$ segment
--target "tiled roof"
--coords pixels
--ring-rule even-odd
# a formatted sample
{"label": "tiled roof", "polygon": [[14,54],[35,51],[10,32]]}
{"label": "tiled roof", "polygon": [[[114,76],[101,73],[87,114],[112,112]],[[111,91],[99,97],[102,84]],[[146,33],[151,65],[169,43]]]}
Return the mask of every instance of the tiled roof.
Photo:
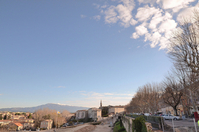
{"label": "tiled roof", "polygon": [[18,126],[24,126],[20,123],[13,123]]}
{"label": "tiled roof", "polygon": [[86,111],[88,110],[79,110],[76,112]]}
{"label": "tiled roof", "polygon": [[52,120],[48,119],[50,120],[44,120],[41,122],[45,122],[43,121],[48,122],[52,122]]}
{"label": "tiled roof", "polygon": [[0,120],[0,122],[11,122],[11,120]]}

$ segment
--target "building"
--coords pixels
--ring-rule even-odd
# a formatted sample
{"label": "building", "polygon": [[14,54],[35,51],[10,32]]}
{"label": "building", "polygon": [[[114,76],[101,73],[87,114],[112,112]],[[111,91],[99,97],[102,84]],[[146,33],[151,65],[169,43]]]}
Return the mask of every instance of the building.
{"label": "building", "polygon": [[48,129],[48,130],[52,128],[52,125],[53,121],[51,120],[45,120],[41,122],[40,127],[40,128],[47,129]]}
{"label": "building", "polygon": [[22,123],[20,124],[22,124],[24,129],[30,129],[35,128],[34,125],[34,123],[26,122]]}
{"label": "building", "polygon": [[27,118],[23,115],[13,115],[12,114],[11,119],[18,119],[16,120],[20,119],[23,120],[21,119],[25,119]]}
{"label": "building", "polygon": [[88,118],[91,118],[93,120],[98,121],[96,120],[101,119],[101,109],[95,108],[92,108],[88,109]]}
{"label": "building", "polygon": [[125,110],[124,106],[112,106],[110,105],[106,106],[102,106],[102,101],[100,101],[100,105],[99,109],[101,109],[101,116],[103,117],[112,116],[118,113],[121,113],[125,111]]}
{"label": "building", "polygon": [[23,129],[23,125],[20,123],[14,123],[17,127],[17,129],[18,131]]}
{"label": "building", "polygon": [[[165,106],[167,107],[162,107],[161,110],[162,113],[165,114],[170,114],[175,115],[175,111],[174,111],[173,107],[169,106]],[[183,116],[181,115],[185,114],[183,108],[183,106],[182,105],[178,105],[177,107],[177,111],[178,115]]]}
{"label": "building", "polygon": [[86,110],[78,110],[76,113],[76,120],[83,119],[84,119],[88,118],[88,111]]}
{"label": "building", "polygon": [[7,125],[13,121],[10,120],[0,120],[0,126]]}
{"label": "building", "polygon": [[108,117],[108,110],[110,106],[103,106],[102,104],[102,100],[100,101],[100,105],[99,109],[101,109],[101,117]]}
{"label": "building", "polygon": [[108,114],[111,115],[120,114],[118,113],[123,113],[125,110],[124,106],[110,106],[108,110]]}

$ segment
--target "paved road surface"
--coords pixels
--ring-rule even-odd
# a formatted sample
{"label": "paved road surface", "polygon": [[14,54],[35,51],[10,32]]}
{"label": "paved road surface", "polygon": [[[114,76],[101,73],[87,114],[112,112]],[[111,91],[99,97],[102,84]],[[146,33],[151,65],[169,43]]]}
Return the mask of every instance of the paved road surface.
{"label": "paved road surface", "polygon": [[[88,126],[90,126],[90,124],[83,124],[85,125],[81,125],[71,128],[62,128],[56,129],[56,132],[74,132]],[[42,132],[54,132],[54,129],[49,130],[41,131]]]}
{"label": "paved road surface", "polygon": [[97,125],[95,129],[92,131],[90,132],[113,132],[112,127],[108,127],[110,126],[107,124],[103,125]]}
{"label": "paved road surface", "polygon": [[[174,122],[174,127],[194,127],[194,122],[193,121],[181,120],[173,120]],[[170,126],[172,126],[172,120],[165,120],[165,123],[169,125]],[[197,126],[197,123],[196,124]],[[199,128],[199,127],[198,126],[198,128]]]}

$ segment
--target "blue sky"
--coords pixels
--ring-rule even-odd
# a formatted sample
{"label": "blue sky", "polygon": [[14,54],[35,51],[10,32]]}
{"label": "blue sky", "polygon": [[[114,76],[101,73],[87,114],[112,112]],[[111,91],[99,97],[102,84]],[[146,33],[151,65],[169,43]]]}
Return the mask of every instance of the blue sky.
{"label": "blue sky", "polygon": [[167,56],[168,42],[167,40],[171,32],[177,28],[177,23],[193,9],[198,6],[197,1],[191,0],[149,0],[145,1],[141,0],[69,0],[61,0],[57,1],[49,0],[28,0],[8,1],[0,0],[0,100],[0,108],[11,107],[24,107],[35,106],[47,103],[57,103],[77,106],[98,107],[101,99],[104,105],[123,105],[127,104],[136,92],[137,88],[149,82],[161,82],[166,74],[172,68],[172,63]]}

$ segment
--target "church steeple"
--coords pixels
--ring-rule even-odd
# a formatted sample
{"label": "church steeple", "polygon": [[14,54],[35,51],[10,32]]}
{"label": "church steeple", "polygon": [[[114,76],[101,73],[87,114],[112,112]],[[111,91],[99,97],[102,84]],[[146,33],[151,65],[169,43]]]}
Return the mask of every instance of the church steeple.
{"label": "church steeple", "polygon": [[102,99],[100,102],[100,108],[102,108]]}

